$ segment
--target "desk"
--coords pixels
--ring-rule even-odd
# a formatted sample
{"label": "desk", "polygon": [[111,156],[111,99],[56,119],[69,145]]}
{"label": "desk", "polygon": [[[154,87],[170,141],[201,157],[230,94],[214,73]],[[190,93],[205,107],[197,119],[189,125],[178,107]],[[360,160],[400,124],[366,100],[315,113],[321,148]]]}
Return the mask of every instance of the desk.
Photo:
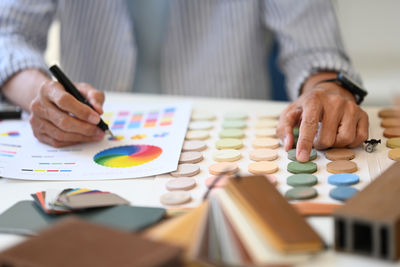
{"label": "desk", "polygon": [[[53,188],[61,189],[71,187],[86,187],[109,191],[117,193],[128,200],[134,205],[141,206],[160,206],[159,199],[159,195],[155,194],[156,190],[155,179],[150,177],[142,179],[130,179],[106,181],[63,181],[59,182],[55,181],[22,181],[16,180],[0,179],[0,195],[1,199],[0,208],[0,212],[4,211],[12,205],[21,200],[31,200],[30,193]],[[166,96],[160,97],[156,97],[149,95],[131,95],[112,93],[107,93],[107,101],[130,103],[132,104],[149,102],[156,103],[163,103],[174,102],[182,100],[192,100],[194,105],[194,109],[205,110],[231,111],[233,110],[246,110],[260,113],[266,110],[272,113],[280,113],[287,105],[287,103],[266,101],[234,100],[224,100],[201,98],[189,98]],[[331,249],[329,249],[315,257],[305,266],[394,266],[392,264],[369,258],[337,253]],[[328,217],[310,217],[308,219],[311,224],[320,234],[328,245],[331,246],[333,242],[333,220]],[[375,138],[382,138],[382,129],[378,126],[379,122],[376,116],[378,108],[368,108],[367,111],[370,116],[370,134]],[[381,163],[380,168],[372,168],[372,172],[379,172],[387,167],[391,163],[387,160],[386,150],[382,144],[375,153],[375,159]],[[0,251],[24,239],[23,237],[12,235],[0,234]],[[378,173],[373,173],[372,176],[376,175]]]}

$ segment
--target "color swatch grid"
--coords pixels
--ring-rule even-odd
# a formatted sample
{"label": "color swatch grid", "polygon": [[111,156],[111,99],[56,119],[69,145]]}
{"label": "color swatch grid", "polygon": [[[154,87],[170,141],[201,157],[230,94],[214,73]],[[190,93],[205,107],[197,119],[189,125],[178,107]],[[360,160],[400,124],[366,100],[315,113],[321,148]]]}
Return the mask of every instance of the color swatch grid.
{"label": "color swatch grid", "polygon": [[174,107],[170,107],[162,110],[162,112],[159,110],[153,110],[148,112],[140,111],[136,111],[132,112],[128,111],[121,111],[117,113],[109,112],[105,112],[102,117],[105,122],[110,125],[112,130],[121,130],[126,128],[131,130],[132,129],[146,128],[150,128],[158,126],[168,126],[172,125],[175,114],[176,108]]}
{"label": "color swatch grid", "polygon": [[8,132],[0,133],[0,136],[9,137],[17,137],[21,134],[17,131],[10,131],[12,132]]}
{"label": "color swatch grid", "polygon": [[165,108],[160,124],[160,126],[167,126],[172,124],[175,111],[175,108],[167,108],[166,110]]}
{"label": "color swatch grid", "polygon": [[17,154],[18,149],[22,146],[14,144],[13,144],[0,143],[0,157],[12,158],[13,157]]}

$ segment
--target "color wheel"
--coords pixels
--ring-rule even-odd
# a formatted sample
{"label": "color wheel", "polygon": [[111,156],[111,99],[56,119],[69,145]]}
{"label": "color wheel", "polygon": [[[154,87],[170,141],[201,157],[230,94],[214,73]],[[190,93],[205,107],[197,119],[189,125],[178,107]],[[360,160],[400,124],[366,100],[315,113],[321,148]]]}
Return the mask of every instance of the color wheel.
{"label": "color wheel", "polygon": [[151,161],[159,157],[163,150],[159,147],[151,145],[128,145],[124,146],[115,147],[108,149],[102,151],[96,154],[93,159],[98,164],[106,167],[121,168],[137,166]]}

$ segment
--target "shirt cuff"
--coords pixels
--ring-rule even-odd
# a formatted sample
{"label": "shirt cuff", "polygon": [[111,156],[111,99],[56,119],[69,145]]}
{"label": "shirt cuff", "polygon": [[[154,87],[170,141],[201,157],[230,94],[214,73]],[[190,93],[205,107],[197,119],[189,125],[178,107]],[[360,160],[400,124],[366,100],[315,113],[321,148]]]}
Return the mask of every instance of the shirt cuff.
{"label": "shirt cuff", "polygon": [[286,62],[283,62],[282,66],[283,72],[287,75],[286,84],[290,98],[294,100],[298,98],[302,86],[307,79],[312,75],[321,71],[325,71],[342,72],[349,76],[352,79],[360,84],[362,84],[360,76],[353,68],[349,60],[343,56],[337,53],[332,53],[326,52],[324,53],[320,52],[318,53],[314,53],[307,55],[296,56]]}
{"label": "shirt cuff", "polygon": [[25,43],[11,41],[5,41],[3,40],[0,44],[0,88],[14,75],[20,71],[27,69],[38,69],[50,76],[50,74],[48,71],[48,67],[44,60],[43,55],[37,50],[30,46]]}

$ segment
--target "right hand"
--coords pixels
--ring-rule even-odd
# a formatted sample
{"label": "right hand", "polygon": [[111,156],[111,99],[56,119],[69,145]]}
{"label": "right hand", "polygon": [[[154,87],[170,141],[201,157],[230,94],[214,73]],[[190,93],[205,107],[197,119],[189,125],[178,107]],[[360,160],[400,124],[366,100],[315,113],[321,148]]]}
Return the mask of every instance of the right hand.
{"label": "right hand", "polygon": [[30,121],[34,135],[40,141],[55,147],[62,147],[82,142],[99,141],[103,139],[105,133],[101,129],[96,126],[100,120],[100,115],[103,112],[102,107],[104,100],[104,94],[87,84],[83,83],[75,84],[78,89],[85,97],[94,108],[95,110],[77,100],[70,94],[66,91],[60,83],[50,80],[43,83],[36,98],[31,102],[30,107],[31,114]]}

